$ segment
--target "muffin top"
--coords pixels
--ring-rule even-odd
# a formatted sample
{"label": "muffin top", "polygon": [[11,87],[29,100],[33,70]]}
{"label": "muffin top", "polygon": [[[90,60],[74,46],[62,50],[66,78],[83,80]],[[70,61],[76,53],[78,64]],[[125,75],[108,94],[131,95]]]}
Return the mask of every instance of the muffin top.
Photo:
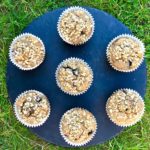
{"label": "muffin top", "polygon": [[94,22],[92,16],[86,10],[78,8],[76,9],[71,9],[71,8],[69,9],[63,13],[59,20],[58,29],[62,38],[68,43],[70,44],[77,45],[81,44],[85,42],[92,36],[94,28]]}
{"label": "muffin top", "polygon": [[56,75],[58,86],[65,92],[70,94],[77,95],[86,91],[90,86],[93,80],[93,73],[90,67],[82,60],[74,58],[70,58],[62,62],[59,66],[56,72],[57,72]]}
{"label": "muffin top", "polygon": [[16,111],[17,111],[16,114],[19,115],[19,119],[20,117],[22,121],[26,123],[25,124],[33,125],[37,125],[41,123],[48,117],[50,110],[50,108],[47,97],[43,94],[39,92],[32,90],[30,91],[28,91],[20,95],[17,99],[15,103]]}
{"label": "muffin top", "polygon": [[43,44],[41,40],[34,36],[30,34],[24,34],[19,36],[12,42],[11,49],[11,58],[14,63],[20,68],[22,68],[26,70],[30,69],[35,68],[41,64],[43,62],[45,54],[45,49]]}
{"label": "muffin top", "polygon": [[137,92],[127,89],[122,89],[124,90],[119,90],[112,95],[108,100],[106,106],[106,110],[108,115],[112,121],[116,124],[120,126],[129,126],[134,124],[141,119],[142,116],[144,112],[144,103],[141,97]]}
{"label": "muffin top", "polygon": [[133,70],[137,68],[141,62],[143,58],[144,52],[141,47],[140,43],[129,37],[121,37],[112,42],[110,46],[109,45],[108,54],[109,60],[112,66],[118,70],[122,71],[126,71]]}
{"label": "muffin top", "polygon": [[95,117],[88,111],[84,109],[79,108],[75,108],[66,112],[63,116],[61,121],[60,128],[62,132],[62,133],[69,142],[77,144],[85,142],[91,139],[95,134],[97,127],[97,125]]}

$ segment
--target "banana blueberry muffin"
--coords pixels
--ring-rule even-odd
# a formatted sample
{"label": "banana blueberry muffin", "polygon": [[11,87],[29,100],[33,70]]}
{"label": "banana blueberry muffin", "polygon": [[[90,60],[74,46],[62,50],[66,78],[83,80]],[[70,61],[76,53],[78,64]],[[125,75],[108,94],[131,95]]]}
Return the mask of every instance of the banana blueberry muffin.
{"label": "banana blueberry muffin", "polygon": [[33,69],[37,67],[44,61],[45,53],[45,48],[42,41],[40,39],[33,35],[28,33],[25,33],[15,38],[10,47],[10,58],[13,63],[21,69],[24,70],[29,70]]}
{"label": "banana blueberry muffin", "polygon": [[80,7],[72,7],[64,11],[59,19],[58,24],[58,31],[62,39],[68,43],[74,45],[79,45],[84,43],[90,39],[92,37],[94,29],[94,22],[93,18],[90,13],[86,10]]}
{"label": "banana blueberry muffin", "polygon": [[84,109],[78,108],[74,108],[66,112],[63,116],[61,120],[60,127],[61,133],[65,140],[70,144],[79,146],[80,145],[86,144],[88,142],[93,138],[96,132],[97,126],[96,120],[92,113]]}
{"label": "banana blueberry muffin", "polygon": [[58,67],[56,71],[56,77],[58,86],[65,92],[72,95],[78,95],[83,93],[87,91],[91,84],[93,80],[93,73],[91,69],[88,65],[88,64],[83,61],[83,60],[76,58],[71,58],[64,60]]}
{"label": "banana blueberry muffin", "polygon": [[44,123],[47,119],[49,115],[50,111],[50,106],[48,100],[46,96],[40,92],[34,90],[30,90],[23,93],[17,98],[15,103],[14,106],[16,115],[19,121],[21,121],[24,125],[31,126],[37,126]]}
{"label": "banana blueberry muffin", "polygon": [[113,94],[112,95],[108,100],[106,106],[106,110],[109,117],[113,122],[119,126],[130,126],[135,124],[140,120],[143,115],[144,111],[144,102],[141,97],[138,93],[132,90],[128,89],[123,89],[119,90]]}
{"label": "banana blueberry muffin", "polygon": [[127,36],[121,36],[117,38],[109,45],[107,54],[110,63],[115,69],[120,71],[127,72],[135,70],[141,63],[143,59],[144,55],[144,47],[140,40],[136,39],[135,37],[129,36],[125,35]]}

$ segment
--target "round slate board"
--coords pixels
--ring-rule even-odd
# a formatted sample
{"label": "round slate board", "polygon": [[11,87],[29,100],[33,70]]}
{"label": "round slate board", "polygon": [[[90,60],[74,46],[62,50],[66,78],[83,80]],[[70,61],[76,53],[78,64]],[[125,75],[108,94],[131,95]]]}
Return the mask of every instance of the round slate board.
{"label": "round slate board", "polygon": [[[93,37],[85,44],[81,46],[72,46],[67,44],[62,41],[57,32],[57,28],[56,27],[58,18],[61,13],[65,8],[58,9],[54,11],[46,13],[33,21],[23,32],[28,32],[33,34],[41,38],[45,45],[46,49],[46,56],[45,60],[38,68],[31,71],[22,71],[15,67],[9,60],[7,67],[7,85],[9,97],[12,104],[14,103],[16,97],[23,91],[31,89],[35,89],[40,91],[47,95],[51,104],[52,110],[50,116],[44,125],[40,127],[34,128],[30,128],[31,131],[36,134],[43,139],[51,143],[62,146],[67,147],[72,147],[64,141],[59,132],[59,122],[63,114],[68,110],[75,107],[81,107],[86,109],[92,112],[95,116],[97,120],[98,126],[97,134],[91,142],[85,146],[89,146],[102,143],[107,140],[113,137],[120,132],[123,128],[117,126],[111,122],[108,118],[106,114],[105,107],[106,102],[109,96],[116,90],[120,88],[130,88],[135,90],[140,93],[142,97],[144,97],[146,86],[146,69],[145,60],[142,64],[135,72],[131,73],[122,73],[114,70],[108,63],[106,57],[106,48],[110,40],[119,35],[123,33],[131,33],[127,27],[113,17],[106,13],[102,11],[92,8],[86,7],[93,16],[95,20],[95,31]],[[55,72],[58,65],[61,61],[70,57],[76,57],[84,59],[91,67],[94,73],[94,81],[92,85],[88,91],[84,94],[79,96],[71,96],[64,93],[57,87],[55,79]]]}

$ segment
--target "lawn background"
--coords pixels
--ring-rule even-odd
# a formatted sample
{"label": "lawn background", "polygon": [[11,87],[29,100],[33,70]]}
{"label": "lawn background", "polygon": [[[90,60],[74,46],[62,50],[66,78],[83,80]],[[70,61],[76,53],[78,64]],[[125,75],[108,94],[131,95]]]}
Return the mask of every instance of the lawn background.
{"label": "lawn background", "polygon": [[9,45],[13,38],[19,34],[32,20],[41,15],[49,10],[53,10],[65,6],[77,5],[84,6],[88,6],[103,10],[114,16],[121,21],[132,31],[134,35],[138,37],[145,43],[146,49],[147,71],[148,78],[147,85],[147,90],[145,98],[146,107],[146,111],[144,116],[141,122],[132,127],[127,128],[120,134],[115,138],[103,144],[92,147],[86,148],[75,148],[78,150],[136,150],[150,150],[150,1],[148,0],[0,0],[0,150],[58,150],[62,150],[67,149],[61,147],[52,145],[45,142],[34,135],[18,122],[14,116],[12,108],[8,100],[8,96],[6,86],[6,75],[5,77]]}

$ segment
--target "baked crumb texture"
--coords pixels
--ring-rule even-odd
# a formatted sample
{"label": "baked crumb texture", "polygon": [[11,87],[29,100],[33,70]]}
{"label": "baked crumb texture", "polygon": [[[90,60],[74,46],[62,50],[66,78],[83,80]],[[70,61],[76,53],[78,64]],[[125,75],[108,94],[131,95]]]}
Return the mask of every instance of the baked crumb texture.
{"label": "baked crumb texture", "polygon": [[91,14],[85,9],[81,7],[70,7],[63,12],[59,18],[58,25],[59,26],[57,26],[60,37],[66,42],[73,45],[80,45],[86,42],[92,37],[94,30],[95,25],[94,20]]}
{"label": "baked crumb texture", "polygon": [[14,105],[15,113],[19,121],[25,125],[31,127],[36,127],[41,125],[46,121],[50,114],[50,106],[48,100],[46,96],[40,92],[34,90],[30,90],[23,93],[17,98],[15,103]]}
{"label": "baked crumb texture", "polygon": [[94,136],[96,132],[97,128],[97,125],[95,117],[94,118],[93,114],[86,110],[81,108],[73,108],[65,113],[62,118],[60,124],[60,130],[61,134],[64,138],[67,143],[71,145],[78,146],[84,145],[90,141]]}
{"label": "baked crumb texture", "polygon": [[144,54],[145,50],[144,45],[140,40],[135,37],[134,37],[131,35],[120,35],[111,41],[107,49],[107,53],[108,59],[110,63],[113,68],[119,71],[125,72],[129,72],[133,71],[139,67],[143,60],[144,56]]}
{"label": "baked crumb texture", "polygon": [[116,125],[124,127],[130,126],[136,124],[139,120],[140,122],[142,115],[143,117],[145,107],[144,106],[144,102],[142,98],[136,91],[128,89],[122,89],[112,94],[112,95],[108,100],[106,106],[106,110],[109,117]]}
{"label": "baked crumb texture", "polygon": [[58,67],[56,71],[56,76],[57,84],[61,89],[63,91],[68,94],[73,95],[79,95],[84,93],[88,90],[92,83],[93,79],[93,74],[92,70],[87,63],[82,60],[83,59],[74,58],[70,58],[65,60],[58,66]]}
{"label": "baked crumb texture", "polygon": [[28,33],[24,33],[15,38],[12,43],[10,47],[10,58],[13,63],[18,67],[23,70],[31,70],[37,67],[44,61],[45,53],[45,48],[43,42],[37,37],[33,35]]}

